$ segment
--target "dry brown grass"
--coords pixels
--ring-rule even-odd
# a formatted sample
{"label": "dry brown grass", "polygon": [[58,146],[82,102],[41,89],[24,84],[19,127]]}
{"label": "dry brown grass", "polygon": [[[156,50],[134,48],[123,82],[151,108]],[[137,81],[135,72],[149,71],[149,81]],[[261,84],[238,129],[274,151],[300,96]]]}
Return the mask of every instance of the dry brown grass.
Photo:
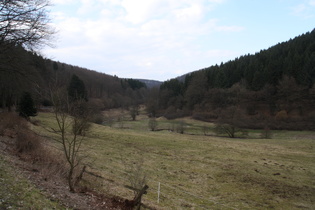
{"label": "dry brown grass", "polygon": [[19,117],[16,113],[10,112],[2,112],[4,113],[0,113],[0,135],[3,136],[8,136],[12,138],[16,137],[17,133],[19,129],[23,129],[27,128],[27,124],[26,120]]}
{"label": "dry brown grass", "polygon": [[32,167],[44,174],[44,176],[49,177],[53,175],[58,176],[65,177],[67,172],[66,162],[63,157],[61,152],[56,148],[48,141],[34,132],[30,128],[30,123],[23,118],[19,117],[16,113],[10,112],[0,113],[0,135],[10,137],[12,140],[8,143],[13,146],[13,152],[17,153],[20,158],[33,164]]}
{"label": "dry brown grass", "polygon": [[[213,124],[195,121],[190,119],[184,119],[187,125],[187,132],[195,135],[181,134],[164,130],[157,132],[149,131],[147,119],[124,122],[131,129],[121,129],[117,126],[108,127],[108,126],[93,125],[91,132],[87,134],[86,139],[83,146],[91,166],[87,170],[104,178],[100,178],[84,173],[84,179],[92,182],[94,187],[103,191],[129,199],[133,194],[125,185],[129,185],[127,171],[123,165],[122,157],[131,162],[137,162],[140,154],[145,158],[144,169],[147,175],[147,180],[150,187],[143,200],[145,204],[163,209],[270,209],[297,209],[301,208],[310,209],[314,206],[314,183],[313,179],[314,171],[314,132],[302,131],[273,131],[273,139],[260,139],[261,130],[250,130],[248,138],[239,138],[233,139],[203,134],[202,130],[197,132],[197,128],[202,129],[205,125],[213,129]],[[45,133],[43,127],[52,127],[54,123],[50,114],[40,114],[36,117],[41,120],[41,125],[33,129],[39,133]],[[158,128],[165,128],[177,122],[158,119]],[[160,203],[156,204],[157,182],[161,182],[161,190]]]}

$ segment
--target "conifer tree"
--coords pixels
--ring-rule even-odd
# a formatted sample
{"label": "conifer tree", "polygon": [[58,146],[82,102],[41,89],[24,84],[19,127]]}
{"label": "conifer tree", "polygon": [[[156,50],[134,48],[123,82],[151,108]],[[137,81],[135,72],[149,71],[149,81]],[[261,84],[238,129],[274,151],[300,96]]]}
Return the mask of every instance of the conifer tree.
{"label": "conifer tree", "polygon": [[74,74],[71,79],[68,89],[68,94],[70,98],[71,101],[74,101],[83,99],[87,101],[87,96],[85,87],[84,83],[78,76]]}
{"label": "conifer tree", "polygon": [[27,119],[31,116],[36,116],[37,114],[37,109],[35,107],[34,102],[30,93],[28,92],[24,92],[22,95],[19,105],[19,115]]}

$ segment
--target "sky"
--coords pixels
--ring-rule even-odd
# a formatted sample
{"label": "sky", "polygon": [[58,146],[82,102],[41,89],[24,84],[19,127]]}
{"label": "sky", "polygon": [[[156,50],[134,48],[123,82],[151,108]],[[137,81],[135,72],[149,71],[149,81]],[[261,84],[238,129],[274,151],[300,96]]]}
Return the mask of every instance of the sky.
{"label": "sky", "polygon": [[56,29],[57,33],[53,42],[54,48],[47,47],[42,50],[44,56],[54,60],[123,78],[146,79],[165,81],[190,72],[232,60],[242,55],[254,53],[313,30],[315,26],[315,0],[51,0],[52,5],[49,9],[52,26]]}

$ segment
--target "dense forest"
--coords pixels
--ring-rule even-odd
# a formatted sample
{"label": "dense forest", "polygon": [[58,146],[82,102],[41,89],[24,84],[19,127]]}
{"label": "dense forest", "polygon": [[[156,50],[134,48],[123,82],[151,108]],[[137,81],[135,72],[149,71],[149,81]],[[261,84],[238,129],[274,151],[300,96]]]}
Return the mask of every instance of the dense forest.
{"label": "dense forest", "polygon": [[20,98],[25,91],[30,92],[38,107],[51,105],[50,92],[54,87],[61,87],[68,88],[73,74],[84,83],[85,96],[89,103],[98,110],[120,107],[129,108],[141,104],[145,104],[149,115],[155,117],[164,116],[168,118],[176,118],[184,116],[192,116],[198,120],[212,121],[233,124],[243,127],[261,128],[266,127],[281,129],[314,129],[315,115],[314,105],[315,101],[315,29],[288,41],[276,45],[252,55],[245,55],[230,61],[193,72],[184,76],[166,81],[159,86],[147,88],[146,84],[142,81],[134,79],[124,79],[47,59],[34,52],[25,50],[21,45],[16,45],[5,48],[5,53],[0,53],[1,64],[0,69],[0,107],[9,110],[17,106]]}
{"label": "dense forest", "polygon": [[127,108],[136,104],[143,104],[148,92],[145,83],[132,79],[123,79],[94,71],[46,59],[36,53],[24,50],[21,46],[13,46],[6,50],[6,53],[1,53],[0,80],[0,107],[10,110],[16,107],[21,96],[25,91],[30,92],[38,107],[51,105],[50,100],[50,91],[55,87],[63,87],[67,89],[70,83],[72,76],[75,75],[84,83],[86,94],[89,102],[100,109],[105,109],[119,107]]}
{"label": "dense forest", "polygon": [[198,119],[210,121],[219,121],[232,124],[237,124],[240,126],[260,128],[266,126],[277,128],[304,129],[314,129],[315,113],[314,107],[315,97],[315,30],[313,30],[288,41],[278,44],[266,50],[262,50],[253,55],[245,55],[228,62],[213,66],[193,72],[187,75],[183,81],[179,79],[172,79],[163,83],[160,88],[158,104],[160,110],[160,114],[170,118],[175,118],[180,116],[191,115]]}

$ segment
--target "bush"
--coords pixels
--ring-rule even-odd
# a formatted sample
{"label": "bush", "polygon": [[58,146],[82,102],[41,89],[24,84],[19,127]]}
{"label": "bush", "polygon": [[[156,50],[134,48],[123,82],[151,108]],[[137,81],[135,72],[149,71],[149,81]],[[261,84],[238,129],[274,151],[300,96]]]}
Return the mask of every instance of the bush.
{"label": "bush", "polygon": [[18,152],[29,152],[37,150],[40,146],[40,141],[39,137],[28,128],[27,121],[23,118],[19,117],[16,113],[6,112],[0,114],[0,135],[8,136],[12,138],[16,137],[15,146]]}
{"label": "bush", "polygon": [[27,128],[26,120],[20,117],[15,113],[9,112],[2,112],[4,113],[0,113],[0,135],[5,136],[15,137],[15,136],[19,129]]}
{"label": "bush", "polygon": [[103,118],[102,114],[96,114],[91,117],[91,122],[102,125],[104,121],[104,116]]}
{"label": "bush", "polygon": [[240,128],[233,125],[227,124],[217,124],[214,129],[215,133],[220,135],[223,134],[227,134],[230,138],[234,138],[236,137],[236,133],[237,133],[241,132],[242,136],[245,135],[247,135],[247,133],[244,129],[240,129]]}
{"label": "bush", "polygon": [[284,121],[288,119],[288,115],[286,110],[282,110],[280,111],[276,114],[275,119],[278,121]]}
{"label": "bush", "polygon": [[18,132],[16,142],[16,147],[17,151],[21,153],[24,152],[32,152],[40,148],[40,141],[39,137],[29,130],[23,129]]}

